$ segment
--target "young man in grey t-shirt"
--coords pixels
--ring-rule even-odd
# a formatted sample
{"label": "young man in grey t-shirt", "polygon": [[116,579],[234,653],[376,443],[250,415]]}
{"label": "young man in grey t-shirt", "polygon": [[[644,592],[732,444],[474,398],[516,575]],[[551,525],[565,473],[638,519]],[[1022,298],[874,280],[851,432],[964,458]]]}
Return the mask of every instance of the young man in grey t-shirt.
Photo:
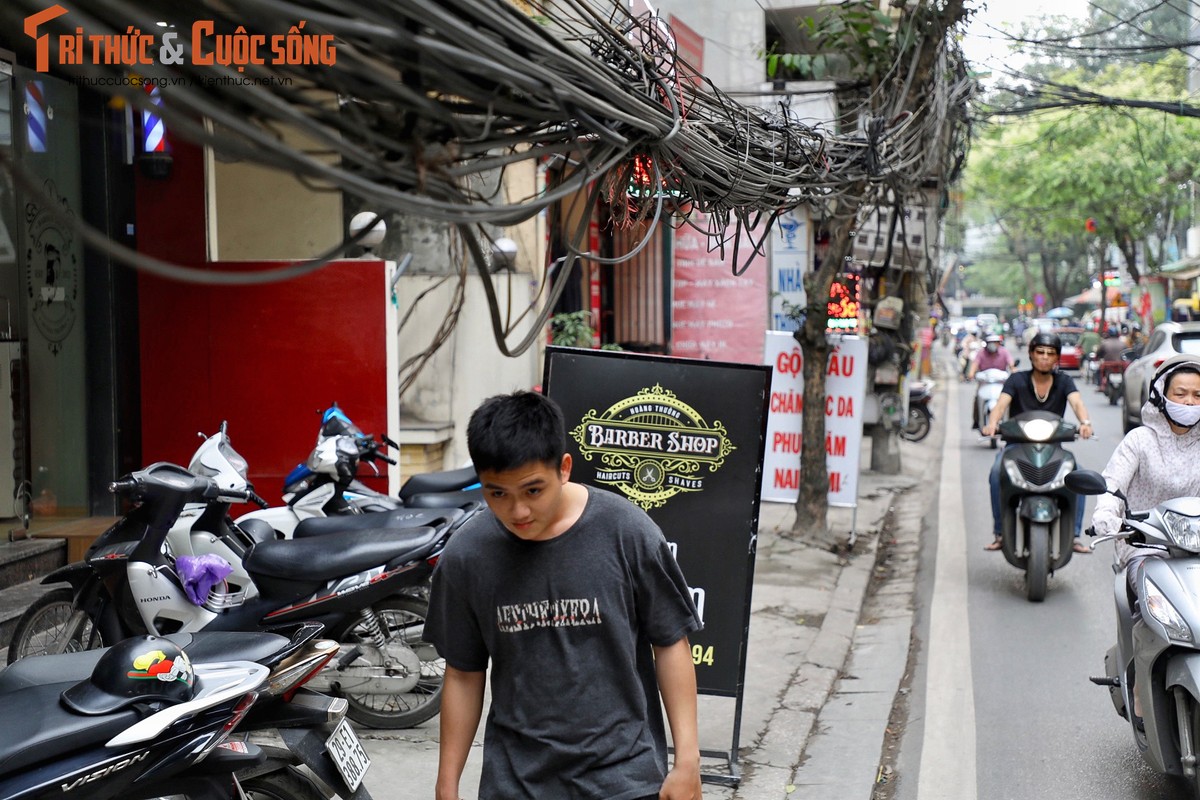
{"label": "young man in grey t-shirt", "polygon": [[[447,662],[442,698],[437,800],[459,800],[459,782],[482,713],[485,678],[491,669],[492,701],[487,720],[480,791],[481,800],[533,798],[540,800],[697,800],[701,797],[695,675],[688,634],[701,628],[688,588],[660,530],[641,510],[616,494],[570,482],[571,456],[565,452],[565,428],[561,411],[550,399],[536,393],[521,392],[487,399],[472,415],[467,431],[468,445],[490,512],[478,515],[453,536],[436,569],[425,633]],[[671,729],[675,755],[670,772],[659,695]]]}

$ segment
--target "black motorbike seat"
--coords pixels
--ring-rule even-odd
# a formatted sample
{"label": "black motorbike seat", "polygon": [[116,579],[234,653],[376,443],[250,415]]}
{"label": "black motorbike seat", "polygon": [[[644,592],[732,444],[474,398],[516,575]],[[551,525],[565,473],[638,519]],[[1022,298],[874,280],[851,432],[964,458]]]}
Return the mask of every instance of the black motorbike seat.
{"label": "black motorbike seat", "polygon": [[406,481],[399,491],[399,498],[407,502],[408,498],[418,494],[454,492],[479,483],[477,474],[473,466],[467,466],[459,469],[414,475]]}
{"label": "black motorbike seat", "polygon": [[[174,642],[184,649],[193,663],[205,663],[244,660],[260,662],[283,650],[289,641],[287,637],[265,632],[241,632],[204,631],[196,633],[175,633],[162,637]],[[23,658],[0,671],[0,694],[48,684],[67,682],[75,683],[88,677],[107,647],[94,650]],[[0,703],[6,704],[9,698],[1,698]]]}
{"label": "black motorbike seat", "polygon": [[410,495],[404,501],[406,507],[413,509],[423,508],[427,509],[461,507],[465,504],[483,501],[482,488],[480,488],[441,492],[429,492]]}
{"label": "black motorbike seat", "polygon": [[369,531],[345,533],[334,540],[322,537],[262,542],[251,547],[243,560],[243,566],[251,576],[259,575],[298,581],[329,580],[352,575],[376,567],[418,559],[429,553],[443,535],[443,529],[420,527],[395,531]]}
{"label": "black motorbike seat", "polygon": [[271,525],[264,520],[258,519],[250,519],[238,524],[238,526],[253,542],[266,541],[278,538],[275,531]]}
{"label": "black motorbike seat", "polygon": [[59,695],[79,681],[70,681],[40,685],[4,696],[4,725],[0,727],[0,774],[12,773],[43,761],[53,760],[73,751],[100,746],[141,719],[144,714],[132,707],[108,715],[88,716],[71,713],[59,704]]}
{"label": "black motorbike seat", "polygon": [[455,524],[465,512],[457,508],[443,509],[417,509],[399,508],[392,511],[310,518],[300,521],[293,532],[293,538],[298,539],[357,531],[382,531],[396,532],[419,527],[441,527]]}

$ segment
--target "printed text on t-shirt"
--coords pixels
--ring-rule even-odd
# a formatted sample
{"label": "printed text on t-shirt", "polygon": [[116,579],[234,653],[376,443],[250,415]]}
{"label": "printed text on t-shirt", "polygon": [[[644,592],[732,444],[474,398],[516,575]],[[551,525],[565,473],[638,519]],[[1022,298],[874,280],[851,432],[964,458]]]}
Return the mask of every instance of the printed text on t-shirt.
{"label": "printed text on t-shirt", "polygon": [[510,633],[538,628],[555,627],[569,627],[591,625],[598,625],[602,623],[598,598],[589,599],[585,598],[569,599],[546,600],[498,606],[496,610],[498,631]]}

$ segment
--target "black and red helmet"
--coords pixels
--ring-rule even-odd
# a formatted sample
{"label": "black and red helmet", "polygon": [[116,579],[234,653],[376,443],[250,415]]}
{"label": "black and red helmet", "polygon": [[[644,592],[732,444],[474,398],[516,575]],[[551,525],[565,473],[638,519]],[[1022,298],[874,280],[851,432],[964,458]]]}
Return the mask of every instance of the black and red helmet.
{"label": "black and red helmet", "polygon": [[64,706],[77,713],[89,715],[108,714],[138,703],[160,703],[172,705],[192,700],[195,689],[195,674],[191,663],[185,652],[175,642],[156,636],[140,636],[124,640],[110,648],[99,659],[89,678],[65,690],[60,698]]}

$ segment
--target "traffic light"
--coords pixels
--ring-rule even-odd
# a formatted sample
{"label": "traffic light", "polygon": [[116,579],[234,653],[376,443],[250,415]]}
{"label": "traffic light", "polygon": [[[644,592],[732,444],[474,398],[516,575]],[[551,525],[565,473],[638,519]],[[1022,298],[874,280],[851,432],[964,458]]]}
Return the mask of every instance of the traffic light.
{"label": "traffic light", "polygon": [[1088,217],[1085,223],[1085,230],[1089,233],[1097,233],[1097,224],[1094,218]]}

